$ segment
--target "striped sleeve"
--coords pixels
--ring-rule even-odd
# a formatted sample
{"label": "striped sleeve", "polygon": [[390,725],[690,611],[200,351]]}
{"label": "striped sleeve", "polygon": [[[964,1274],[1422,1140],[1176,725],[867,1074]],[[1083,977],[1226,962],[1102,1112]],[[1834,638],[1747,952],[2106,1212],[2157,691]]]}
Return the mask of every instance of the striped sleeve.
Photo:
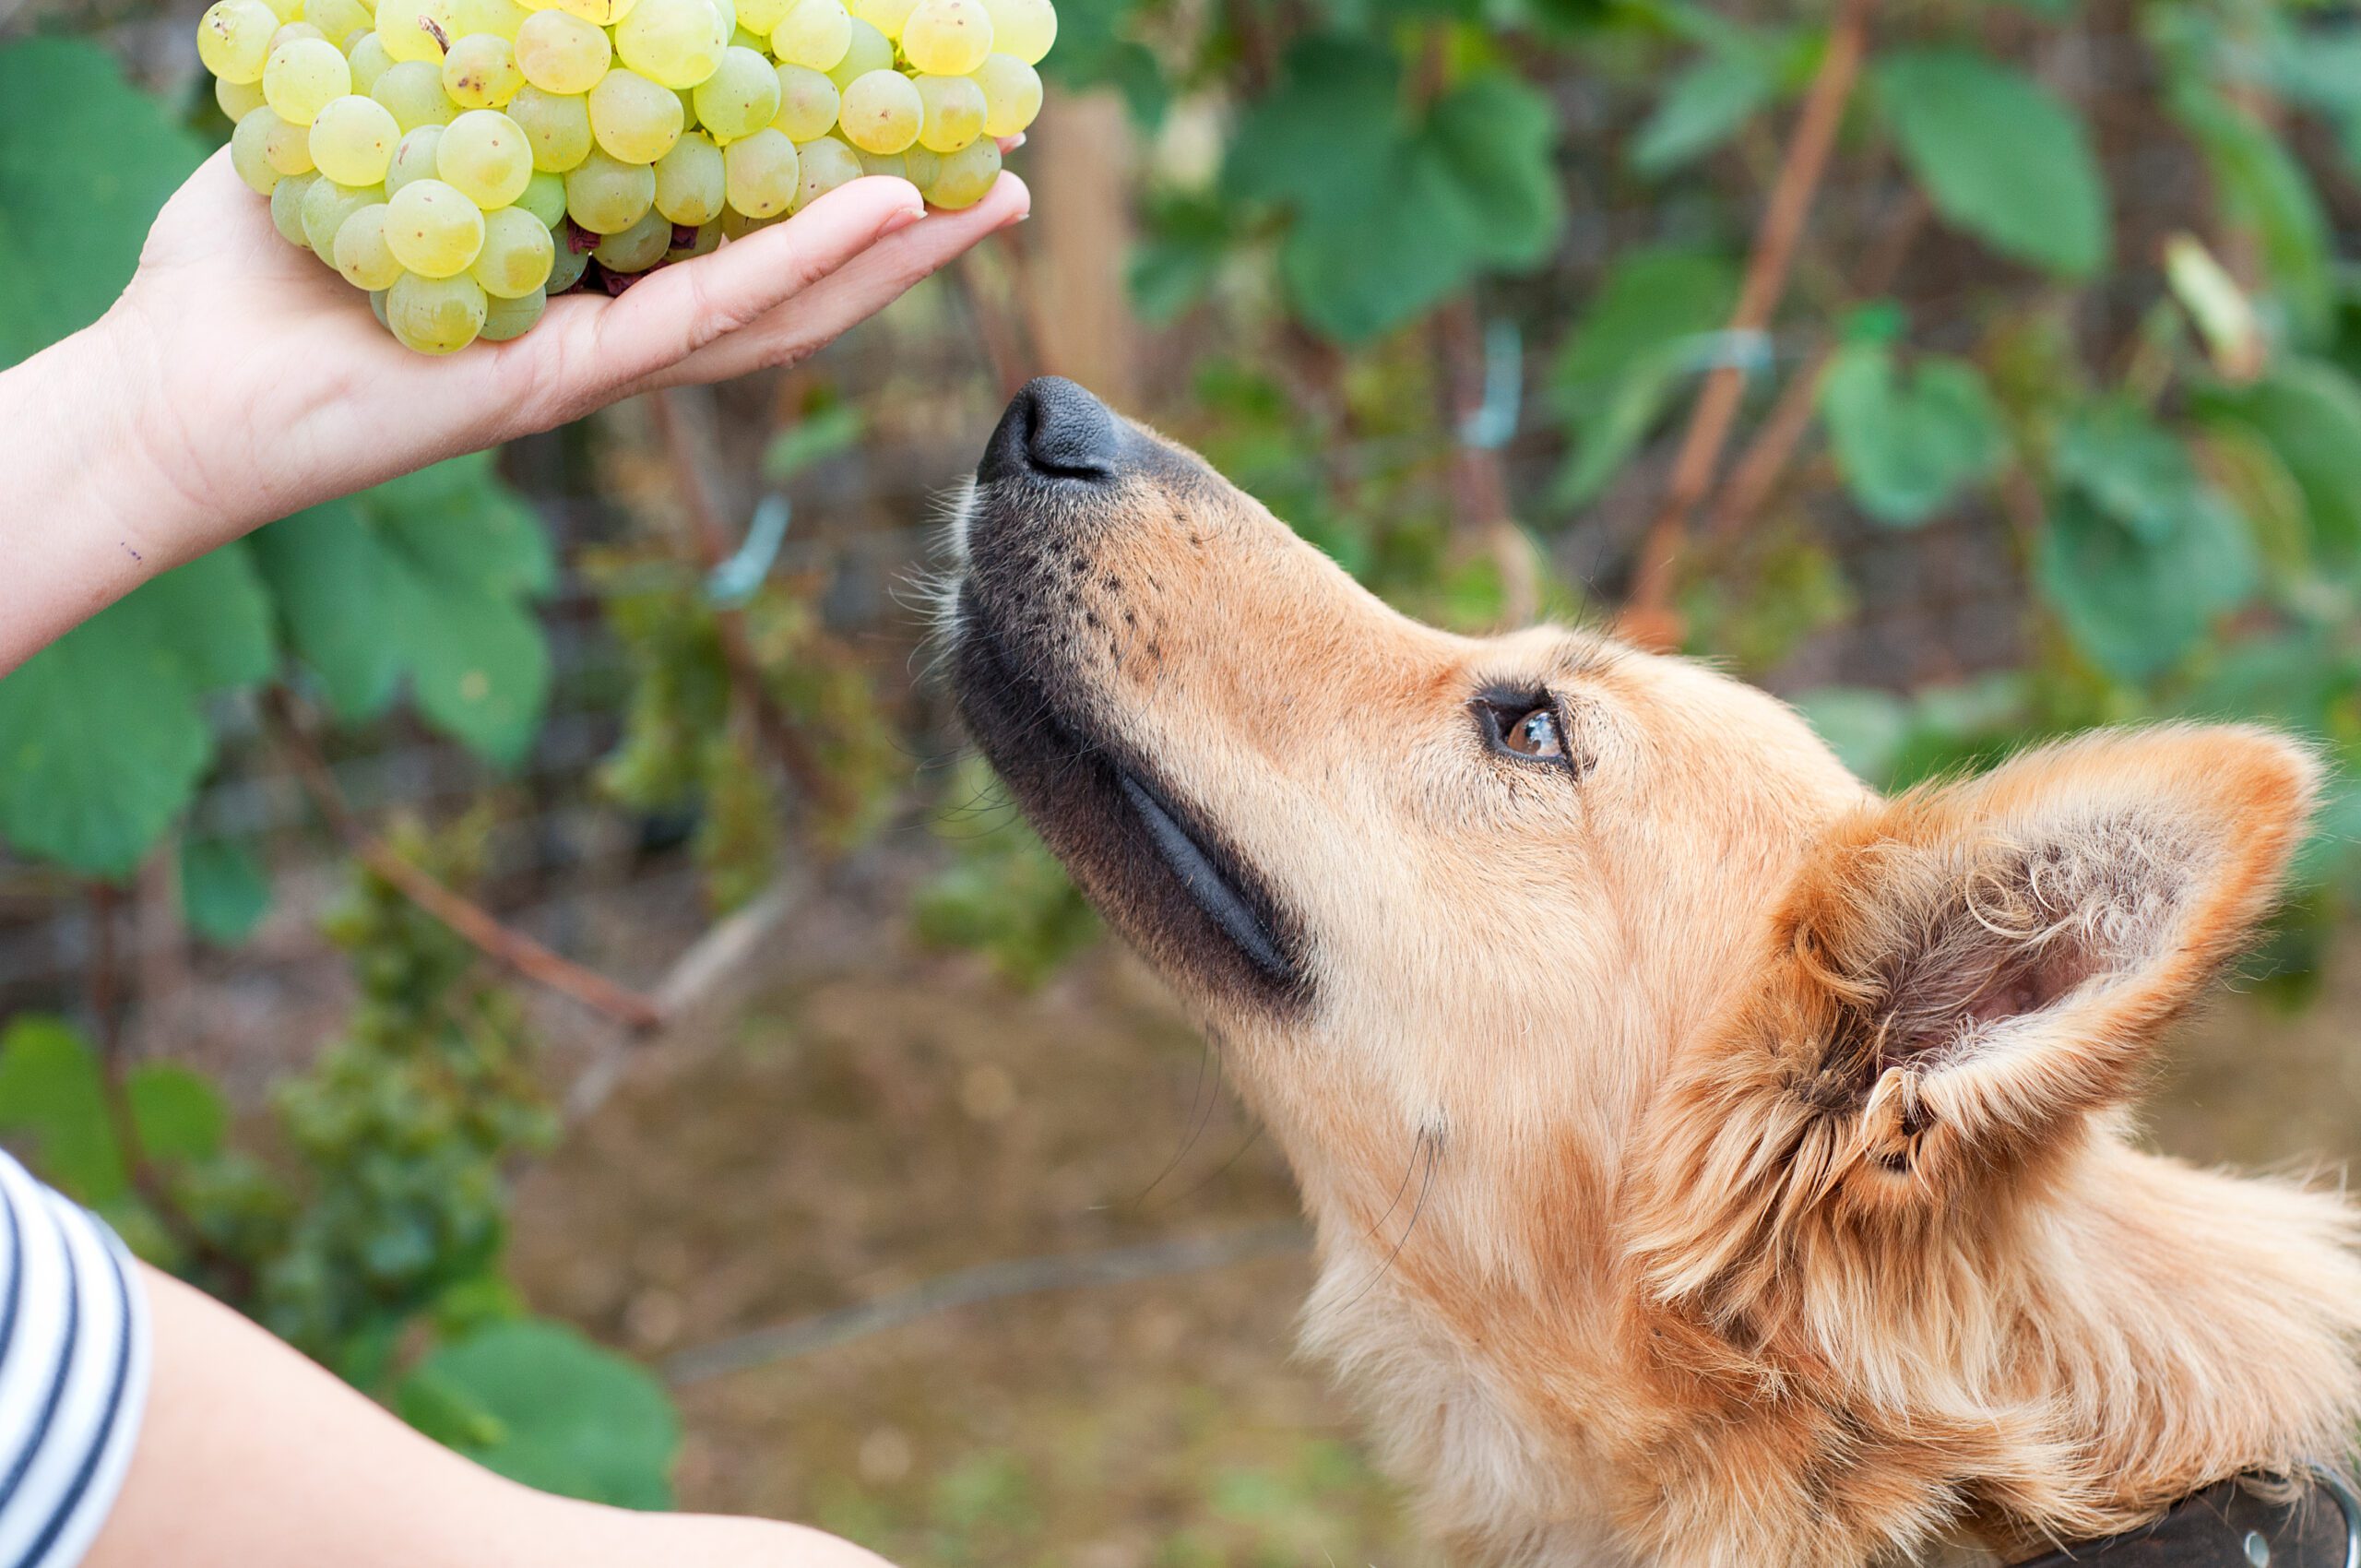
{"label": "striped sleeve", "polygon": [[121,1241],[96,1217],[34,1180],[13,1159],[0,1152],[0,1568],[72,1568],[86,1552],[115,1498],[129,1460],[148,1385],[150,1343],[146,1301]]}

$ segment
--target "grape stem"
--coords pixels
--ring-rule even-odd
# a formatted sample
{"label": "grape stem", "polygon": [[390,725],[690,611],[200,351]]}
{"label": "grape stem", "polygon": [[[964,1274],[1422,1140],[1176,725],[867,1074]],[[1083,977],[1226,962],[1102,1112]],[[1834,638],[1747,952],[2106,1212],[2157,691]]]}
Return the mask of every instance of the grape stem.
{"label": "grape stem", "polygon": [[665,1012],[654,1000],[584,966],[566,959],[530,936],[510,927],[400,854],[361,825],[304,726],[293,695],[281,684],[264,693],[264,713],[317,813],[348,851],[395,889],[489,957],[530,980],[568,996],[638,1034],[651,1032],[664,1025]]}
{"label": "grape stem", "polygon": [[[1781,160],[1754,242],[1728,328],[1732,334],[1763,332],[1785,292],[1796,254],[1865,54],[1868,30],[1878,0],[1844,0]],[[1683,629],[1671,603],[1694,512],[1711,490],[1744,395],[1745,368],[1726,363],[1708,372],[1691,416],[1661,504],[1641,545],[1632,592],[1619,623],[1619,635],[1642,647],[1662,649],[1679,647]]]}

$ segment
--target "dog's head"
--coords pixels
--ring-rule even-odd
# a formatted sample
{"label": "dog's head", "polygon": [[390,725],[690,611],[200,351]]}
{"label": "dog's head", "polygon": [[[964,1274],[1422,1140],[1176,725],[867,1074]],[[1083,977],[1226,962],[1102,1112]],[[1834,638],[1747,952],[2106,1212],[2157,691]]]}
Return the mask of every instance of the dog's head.
{"label": "dog's head", "polygon": [[[2038,1201],[2058,1166],[2112,1128],[2160,1030],[2201,991],[2268,909],[2311,801],[2317,767],[2302,748],[2253,730],[2178,728],[2092,739],[2030,753],[1983,777],[1880,800],[1778,701],[1696,664],[1552,627],[1476,639],[1419,625],[1393,612],[1190,453],[1112,414],[1071,383],[1042,381],[1018,397],[992,439],[957,529],[961,573],[950,613],[956,686],[973,732],[1049,843],[1107,916],[1167,974],[1222,1042],[1246,1092],[1285,1136],[1330,1250],[1375,1252],[1401,1289],[1465,1304],[1484,1278],[1608,1314],[1668,1309],[1739,1353],[1842,1359],[1869,1292],[1926,1299],[1927,1270],[2018,1266],[1977,1247],[1978,1231]],[[1399,1251],[1407,1216],[1427,1239]]]}

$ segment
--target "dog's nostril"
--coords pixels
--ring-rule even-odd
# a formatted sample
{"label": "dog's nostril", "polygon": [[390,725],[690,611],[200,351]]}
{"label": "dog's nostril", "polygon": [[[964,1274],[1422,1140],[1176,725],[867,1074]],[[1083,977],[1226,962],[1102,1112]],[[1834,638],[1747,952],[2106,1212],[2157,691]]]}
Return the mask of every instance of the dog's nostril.
{"label": "dog's nostril", "polygon": [[1022,472],[1093,481],[1110,479],[1117,470],[1122,431],[1112,414],[1096,398],[1076,384],[1060,377],[1040,377],[1027,384],[1009,405],[979,468],[979,478],[988,481]]}

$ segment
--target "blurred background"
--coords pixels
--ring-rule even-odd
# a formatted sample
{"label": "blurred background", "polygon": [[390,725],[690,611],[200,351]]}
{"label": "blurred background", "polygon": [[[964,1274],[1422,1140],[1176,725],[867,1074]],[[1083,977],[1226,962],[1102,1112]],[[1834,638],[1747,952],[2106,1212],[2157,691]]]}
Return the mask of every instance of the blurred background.
{"label": "blurred background", "polygon": [[[653,400],[293,517],[135,595],[0,683],[0,1134],[158,1259],[254,1314],[436,1436],[540,1485],[627,1502],[809,1518],[912,1562],[1119,1568],[1437,1562],[1290,1334],[1308,1271],[1287,1175],[1160,985],[1110,943],[963,746],[925,647],[922,582],[938,511],[1016,385],[1054,370],[1190,442],[1397,606],[1468,631],[1557,615],[1707,657],[1796,702],[1866,777],[1895,786],[2084,725],[2179,716],[2250,717],[2299,729],[2350,761],[2361,731],[2361,277],[2342,252],[2361,209],[2361,38],[2351,6],[2235,1],[1067,0],[1045,114],[1016,156],[1037,216],[801,367]],[[198,6],[0,0],[0,365],[94,319],[123,283],[155,206],[225,134],[192,43]],[[2349,960],[2361,796],[2339,781],[2287,909],[2237,988],[2170,1053],[2149,1122],[2160,1146],[2206,1160],[2338,1161],[2361,1146],[2361,970]]]}

